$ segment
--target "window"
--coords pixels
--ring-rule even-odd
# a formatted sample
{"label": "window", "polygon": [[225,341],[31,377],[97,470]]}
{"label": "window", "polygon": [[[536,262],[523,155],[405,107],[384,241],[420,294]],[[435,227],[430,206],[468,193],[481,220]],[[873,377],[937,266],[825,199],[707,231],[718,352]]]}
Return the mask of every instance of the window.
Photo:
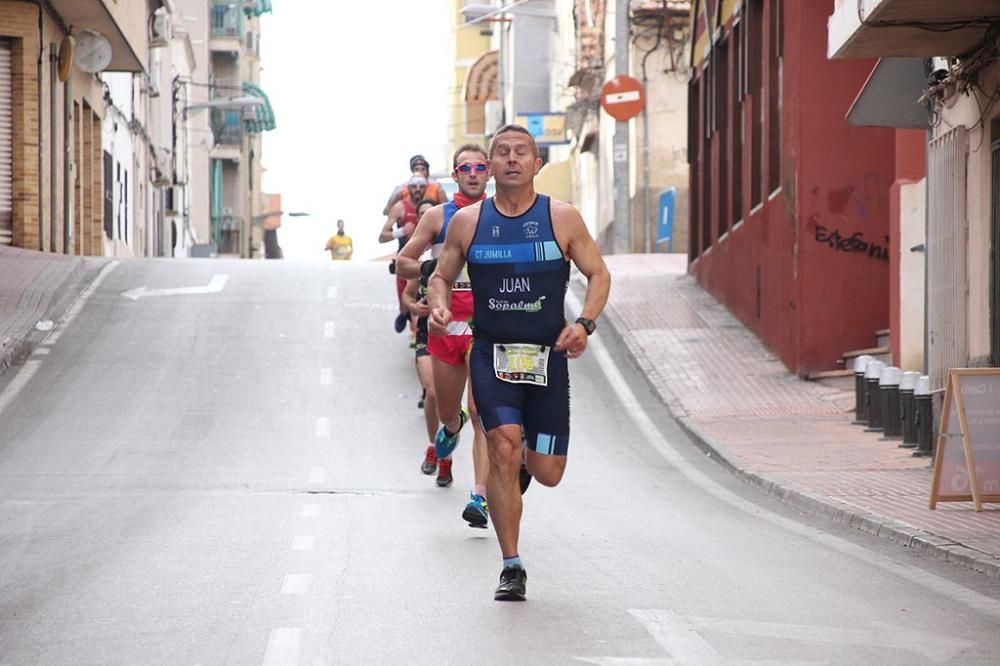
{"label": "window", "polygon": [[712,178],[713,164],[711,149],[712,120],[709,116],[713,98],[712,82],[714,78],[714,69],[710,60],[702,76],[702,84],[700,88],[700,94],[703,111],[703,130],[700,137],[701,141],[701,152],[700,156],[701,172],[701,181],[700,188],[702,196],[701,206],[700,249],[702,253],[711,247],[712,239],[711,227],[712,215],[712,190],[713,182]]}
{"label": "window", "polygon": [[781,188],[781,130],[782,84],[781,80],[783,39],[782,24],[782,0],[770,0],[768,70],[769,81],[768,86],[768,186],[771,193]]}
{"label": "window", "polygon": [[689,196],[690,205],[689,222],[689,238],[688,247],[689,261],[694,261],[699,255],[698,230],[700,226],[700,217],[701,211],[699,195],[700,167],[699,155],[700,141],[700,115],[699,110],[700,78],[693,78],[689,84],[688,97],[688,142],[687,146],[688,154],[690,191]]}
{"label": "window", "polygon": [[717,122],[718,150],[718,190],[717,231],[720,238],[729,230],[729,189],[731,185],[730,179],[732,172],[736,170],[730,159],[730,144],[731,128],[729,108],[729,41],[723,38],[715,47],[713,66],[715,70],[714,83],[714,92]]}
{"label": "window", "polygon": [[734,48],[734,64],[735,74],[731,77],[733,113],[732,132],[732,205],[731,220],[734,225],[743,218],[743,146],[744,116],[743,93],[745,87],[743,83],[743,76],[745,65],[745,57],[744,30],[741,22],[737,20],[734,24],[732,41]]}
{"label": "window", "polygon": [[747,80],[751,106],[750,119],[750,161],[751,209],[759,206],[763,200],[762,170],[763,166],[762,150],[763,82],[763,23],[763,0],[751,0],[748,5],[747,47]]}

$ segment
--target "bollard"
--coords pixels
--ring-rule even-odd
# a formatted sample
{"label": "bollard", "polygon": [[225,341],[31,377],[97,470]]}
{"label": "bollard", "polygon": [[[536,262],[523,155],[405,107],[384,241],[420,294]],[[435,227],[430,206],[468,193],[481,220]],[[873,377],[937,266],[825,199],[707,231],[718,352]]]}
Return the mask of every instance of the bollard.
{"label": "bollard", "polygon": [[899,385],[902,373],[899,367],[890,366],[883,369],[879,379],[879,387],[881,407],[881,419],[885,439],[895,439],[901,437],[901,431]]}
{"label": "bollard", "polygon": [[855,424],[867,424],[867,400],[866,383],[864,377],[865,371],[868,363],[874,360],[873,356],[865,354],[855,358],[853,367],[855,386]]}
{"label": "bollard", "polygon": [[868,362],[865,373],[865,378],[867,398],[867,418],[868,426],[867,431],[883,431],[882,420],[879,380],[882,371],[885,367],[885,363],[877,360]]}
{"label": "bollard", "polygon": [[916,448],[917,442],[916,415],[915,411],[914,392],[920,373],[913,371],[902,372],[899,386],[900,402],[900,414],[902,429],[902,442],[900,446],[904,448]]}
{"label": "bollard", "polygon": [[929,376],[923,375],[918,378],[914,391],[914,397],[916,418],[915,418],[917,433],[917,447],[913,456],[928,456],[932,453],[933,430],[933,418],[932,397],[930,391]]}

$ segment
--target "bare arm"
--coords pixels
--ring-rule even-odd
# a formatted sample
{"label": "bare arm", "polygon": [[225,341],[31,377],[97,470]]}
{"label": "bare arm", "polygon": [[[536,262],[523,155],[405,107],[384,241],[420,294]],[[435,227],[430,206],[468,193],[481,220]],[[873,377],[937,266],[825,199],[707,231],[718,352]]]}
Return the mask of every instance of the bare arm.
{"label": "bare arm", "polygon": [[470,206],[457,212],[449,225],[442,252],[438,259],[436,270],[431,276],[428,283],[428,302],[431,312],[428,320],[430,331],[436,335],[445,335],[452,316],[450,310],[452,284],[466,263],[466,252],[474,232],[479,206]]}
{"label": "bare arm", "polygon": [[388,215],[392,207],[397,203],[402,200],[402,194],[403,188],[397,186],[393,191],[388,200],[382,212],[384,215]]}
{"label": "bare arm", "polygon": [[[558,226],[557,236],[565,243],[566,255],[587,279],[587,287],[583,307],[578,316],[596,321],[601,314],[607,302],[610,290],[611,277],[597,244],[591,236],[580,214],[573,206],[561,203],[553,209],[554,227]],[[565,350],[570,358],[578,357],[585,351],[587,344],[587,334],[583,326],[574,322],[565,327],[555,345],[556,349]]]}
{"label": "bare arm", "polygon": [[435,206],[426,212],[420,220],[408,242],[400,252],[397,258],[397,275],[404,279],[412,279],[422,277],[422,264],[419,260],[421,255],[431,246],[443,223],[443,207]]}
{"label": "bare arm", "polygon": [[379,235],[379,242],[383,243],[390,242],[398,237],[394,234],[396,224],[403,216],[403,211],[402,204],[398,203],[391,208],[388,215],[385,223]]}

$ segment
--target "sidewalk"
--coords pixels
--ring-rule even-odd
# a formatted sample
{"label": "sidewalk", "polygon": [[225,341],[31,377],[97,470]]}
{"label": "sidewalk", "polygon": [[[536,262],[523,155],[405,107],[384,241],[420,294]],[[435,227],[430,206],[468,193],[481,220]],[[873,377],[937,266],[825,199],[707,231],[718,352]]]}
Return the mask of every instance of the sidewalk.
{"label": "sidewalk", "polygon": [[35,330],[36,323],[43,320],[56,320],[69,305],[75,293],[82,289],[88,275],[106,261],[100,258],[83,258],[0,246],[0,375],[4,374],[10,366],[21,361],[30,353],[32,343],[44,336],[44,332]]}
{"label": "sidewalk", "polygon": [[796,378],[756,337],[686,273],[686,256],[657,254],[606,256],[614,280],[604,322],[621,338],[630,355],[683,428],[706,450],[741,478],[764,491],[802,509],[939,556],[1000,578],[1000,505],[984,504],[978,515],[970,503],[944,503],[932,511],[927,508],[931,477],[930,458],[914,458],[910,451],[852,424],[854,393]]}

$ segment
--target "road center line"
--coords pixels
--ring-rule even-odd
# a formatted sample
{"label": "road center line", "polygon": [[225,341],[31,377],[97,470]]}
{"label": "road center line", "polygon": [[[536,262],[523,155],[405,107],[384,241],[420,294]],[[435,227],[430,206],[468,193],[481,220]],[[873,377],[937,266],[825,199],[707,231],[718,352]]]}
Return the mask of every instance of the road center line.
{"label": "road center line", "polygon": [[314,517],[320,514],[320,504],[307,504],[302,507],[300,512],[300,516],[305,517]]}
{"label": "road center line", "polygon": [[263,666],[295,666],[299,661],[301,652],[302,630],[298,628],[285,628],[274,628],[270,633],[268,643],[263,661]]}
{"label": "road center line", "polygon": [[322,368],[320,372],[320,384],[324,386],[328,386],[332,385],[333,381],[333,372],[332,368]]}
{"label": "road center line", "polygon": [[331,424],[329,418],[323,417],[318,417],[316,421],[316,437],[328,437],[331,433]]}
{"label": "road center line", "polygon": [[310,535],[300,535],[294,537],[291,544],[291,550],[296,551],[311,551],[315,549],[316,541],[316,536]]}
{"label": "road center line", "polygon": [[281,590],[281,594],[304,594],[309,592],[311,585],[312,579],[311,575],[305,574],[289,574],[284,578]]}
{"label": "road center line", "polygon": [[326,479],[327,471],[325,467],[312,467],[309,474],[308,483],[314,485],[323,483]]}
{"label": "road center line", "polygon": [[[724,488],[686,460],[672,444],[662,435],[632,391],[599,336],[589,338],[588,348],[635,426],[655,450],[673,467],[704,492],[751,516],[765,521],[796,535],[862,561],[967,606],[996,619],[1000,619],[1000,602],[931,573],[884,556],[839,537],[809,527],[779,515]],[[567,290],[566,304],[570,312],[579,312],[583,307],[573,290]]]}
{"label": "road center line", "polygon": [[337,286],[330,286],[327,288],[326,297],[329,299],[335,299],[337,296]]}
{"label": "road center line", "polygon": [[324,336],[326,339],[330,339],[334,338],[335,334],[335,322],[331,321],[327,321],[324,325]]}

